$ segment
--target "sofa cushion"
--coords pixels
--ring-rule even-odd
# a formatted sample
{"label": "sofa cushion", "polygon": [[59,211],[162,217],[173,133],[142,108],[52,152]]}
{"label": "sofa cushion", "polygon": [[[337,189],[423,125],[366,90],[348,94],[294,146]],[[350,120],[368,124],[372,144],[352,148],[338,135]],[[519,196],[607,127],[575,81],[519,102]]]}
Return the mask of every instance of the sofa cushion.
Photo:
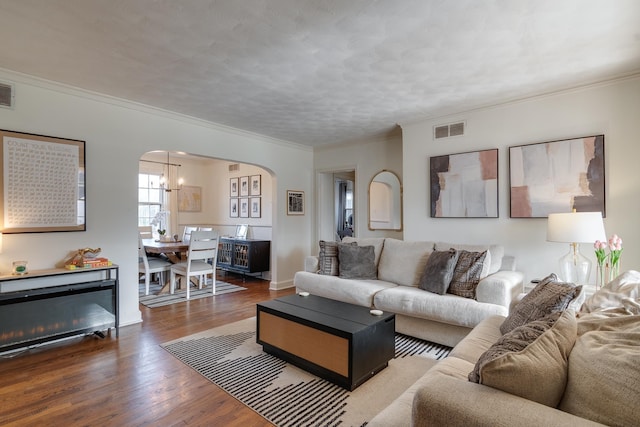
{"label": "sofa cushion", "polygon": [[523,297],[521,301],[516,304],[501,326],[500,329],[503,334],[508,332],[533,320],[539,319],[549,314],[566,310],[572,300],[579,296],[583,286],[576,286],[576,284],[560,282],[554,273],[545,278],[532,290]]}
{"label": "sofa cushion", "polygon": [[483,353],[495,343],[502,335],[499,329],[500,324],[503,323],[505,316],[489,316],[481,322],[468,333],[465,338],[456,345],[449,354],[449,357],[454,357],[462,359],[475,364]]}
{"label": "sofa cushion", "polygon": [[346,279],[377,279],[377,269],[374,262],[375,258],[374,250],[374,246],[360,246],[347,243],[340,243],[338,246],[339,272],[339,277]]}
{"label": "sofa cushion", "polygon": [[417,287],[429,257],[433,250],[434,243],[425,241],[404,241],[390,238],[386,238],[378,267],[378,277],[383,280],[396,283],[400,285]]}
{"label": "sofa cushion", "polygon": [[371,280],[343,279],[336,276],[320,275],[315,273],[299,271],[294,274],[294,284],[298,292],[305,291],[311,294],[327,298],[345,302],[370,308],[373,307],[373,299],[375,294],[385,289],[390,288],[397,287],[396,284],[379,280]]}
{"label": "sofa cushion", "polygon": [[473,328],[484,319],[492,315],[499,315],[506,316],[508,308],[496,304],[480,303],[471,299],[463,298],[449,294],[440,295],[425,291],[416,287],[398,286],[377,292],[374,298],[374,304],[376,308],[385,311],[389,311],[402,315],[445,323],[451,325]]}
{"label": "sofa cushion", "polygon": [[467,298],[475,299],[476,295],[476,288],[481,278],[481,274],[483,270],[483,262],[488,252],[471,252],[464,250],[458,252],[458,258],[450,285],[447,292],[459,296]]}
{"label": "sofa cushion", "polygon": [[567,381],[568,358],[576,339],[577,330],[575,312],[568,310],[562,313],[557,312],[519,327],[504,335],[479,358],[473,370],[469,375],[469,381],[476,382],[555,408],[562,398]]}
{"label": "sofa cushion", "polygon": [[442,295],[445,294],[451,282],[458,258],[458,253],[454,248],[447,251],[434,251],[429,257],[425,268],[419,283],[419,288],[431,292]]}
{"label": "sofa cushion", "polygon": [[504,256],[504,247],[501,245],[482,245],[462,244],[458,244],[443,242],[436,242],[435,247],[436,250],[445,250],[451,248],[458,250],[464,250],[472,252],[482,252],[487,251],[487,257],[485,260],[487,270],[483,272],[483,279],[486,275],[493,274],[501,269],[502,265],[502,261]]}
{"label": "sofa cushion", "polygon": [[579,336],[569,358],[568,380],[565,392],[558,409],[597,422],[608,425],[625,426],[637,425],[640,418],[640,408],[638,397],[640,393],[640,369],[638,365],[640,358],[640,315],[625,315],[606,318],[590,315],[578,321],[578,330],[583,333]]}
{"label": "sofa cushion", "polygon": [[374,246],[375,259],[374,261],[376,266],[378,266],[381,255],[385,242],[385,238],[356,238],[349,236],[347,236],[342,239],[342,243],[353,243],[359,246]]}

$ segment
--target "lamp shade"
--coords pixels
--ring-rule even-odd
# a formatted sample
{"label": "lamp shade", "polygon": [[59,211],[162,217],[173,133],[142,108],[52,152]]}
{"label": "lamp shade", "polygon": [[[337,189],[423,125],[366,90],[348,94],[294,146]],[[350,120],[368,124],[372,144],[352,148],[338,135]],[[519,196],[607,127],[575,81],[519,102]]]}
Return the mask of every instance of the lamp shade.
{"label": "lamp shade", "polygon": [[557,213],[549,214],[547,224],[547,241],[555,242],[574,243],[592,243],[597,240],[606,241],[606,235],[601,212],[574,212],[570,213]]}

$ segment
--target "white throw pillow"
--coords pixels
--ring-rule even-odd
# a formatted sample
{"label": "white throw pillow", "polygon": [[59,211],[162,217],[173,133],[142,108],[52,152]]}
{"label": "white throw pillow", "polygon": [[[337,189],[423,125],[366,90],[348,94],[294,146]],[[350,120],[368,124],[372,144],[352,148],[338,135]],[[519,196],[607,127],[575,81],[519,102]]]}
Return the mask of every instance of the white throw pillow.
{"label": "white throw pillow", "polygon": [[385,242],[378,267],[378,279],[406,286],[413,286],[417,287],[428,260],[429,256],[433,251],[434,242],[418,241],[404,241],[395,239],[387,238]]}

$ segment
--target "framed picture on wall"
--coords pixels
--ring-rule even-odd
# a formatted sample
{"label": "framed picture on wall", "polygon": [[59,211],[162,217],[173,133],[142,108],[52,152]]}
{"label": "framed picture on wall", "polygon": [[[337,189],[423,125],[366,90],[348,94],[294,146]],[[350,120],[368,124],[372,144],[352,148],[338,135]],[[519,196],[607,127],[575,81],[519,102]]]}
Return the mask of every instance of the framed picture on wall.
{"label": "framed picture on wall", "polygon": [[498,218],[498,148],[486,150],[439,156],[430,157],[430,196],[431,218]]}
{"label": "framed picture on wall", "polygon": [[249,176],[239,177],[239,183],[240,187],[239,188],[240,196],[248,196],[249,194]]}
{"label": "framed picture on wall", "polygon": [[178,194],[178,206],[180,212],[201,212],[201,187],[197,186],[182,186]]}
{"label": "framed picture on wall", "polygon": [[260,218],[261,216],[261,198],[259,197],[252,197],[248,200],[250,200],[250,217],[253,218]]}
{"label": "framed picture on wall", "polygon": [[250,195],[253,196],[260,196],[261,194],[261,175],[254,175],[250,177]]}
{"label": "framed picture on wall", "polygon": [[287,190],[287,215],[304,215],[305,211],[305,203],[304,192],[295,190]]}
{"label": "framed picture on wall", "polygon": [[239,216],[242,218],[248,218],[249,216],[249,198],[240,198],[238,199],[239,209]]}
{"label": "framed picture on wall", "polygon": [[605,177],[604,134],[584,137],[509,147],[510,184],[510,217],[515,218],[546,218],[551,213],[569,213],[574,209],[578,212],[601,212],[605,218]]}
{"label": "framed picture on wall", "polygon": [[239,195],[239,179],[240,178],[236,177],[234,178],[230,178],[230,197],[238,197]]}
{"label": "framed picture on wall", "polygon": [[236,198],[231,198],[230,201],[230,216],[231,218],[235,218],[239,217],[239,210],[238,199]]}
{"label": "framed picture on wall", "polygon": [[0,216],[0,229],[4,234],[19,233],[73,231],[86,231],[85,172],[85,141],[75,140],[4,130],[0,130],[2,176],[3,186],[0,190],[0,206],[3,212]]}

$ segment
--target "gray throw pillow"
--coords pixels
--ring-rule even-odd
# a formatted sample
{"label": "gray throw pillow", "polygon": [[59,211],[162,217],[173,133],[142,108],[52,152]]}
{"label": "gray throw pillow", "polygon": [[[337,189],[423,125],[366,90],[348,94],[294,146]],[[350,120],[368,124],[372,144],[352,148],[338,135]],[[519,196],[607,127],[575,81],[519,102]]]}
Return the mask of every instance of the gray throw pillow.
{"label": "gray throw pillow", "polygon": [[350,279],[377,279],[377,269],[375,263],[375,254],[373,246],[360,246],[349,244],[338,243],[339,277]]}
{"label": "gray throw pillow", "polygon": [[476,289],[481,277],[485,257],[487,252],[473,252],[462,250],[457,252],[459,253],[458,258],[452,279],[449,288],[447,292],[459,296],[472,299],[476,299]]}
{"label": "gray throw pillow", "polygon": [[454,248],[447,251],[433,251],[430,255],[419,283],[419,288],[427,291],[441,295],[446,293],[452,279],[453,275],[458,259],[458,253]]}
{"label": "gray throw pillow", "polygon": [[500,331],[504,334],[531,321],[539,319],[552,313],[565,311],[571,302],[580,294],[582,287],[571,283],[560,282],[556,274],[552,273],[541,281],[536,287],[523,297],[521,301],[515,306],[508,316],[500,326]]}
{"label": "gray throw pillow", "polygon": [[[319,242],[320,249],[318,259],[318,274],[326,275],[339,276],[339,271],[338,246],[338,242],[334,242],[321,240]],[[354,242],[348,244],[355,245],[357,244]]]}

